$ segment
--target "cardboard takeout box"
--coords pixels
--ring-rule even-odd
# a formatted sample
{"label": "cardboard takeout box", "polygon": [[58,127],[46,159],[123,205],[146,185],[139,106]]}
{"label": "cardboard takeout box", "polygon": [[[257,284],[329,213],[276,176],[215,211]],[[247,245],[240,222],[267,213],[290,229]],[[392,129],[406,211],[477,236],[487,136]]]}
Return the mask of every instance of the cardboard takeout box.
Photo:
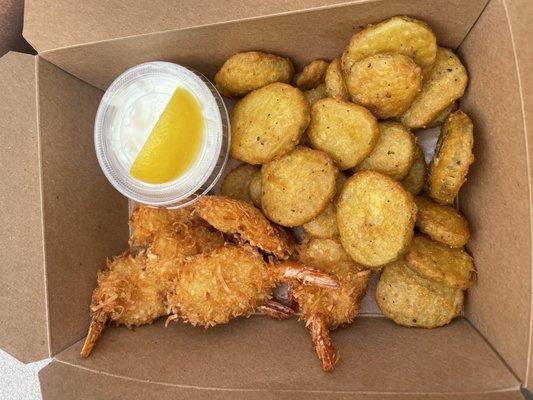
{"label": "cardboard takeout box", "polygon": [[[38,51],[38,56],[10,53],[0,59],[0,235],[1,241],[0,346],[25,363],[50,356],[54,360],[39,373],[44,399],[163,398],[257,399],[262,398],[329,399],[419,399],[521,399],[520,386],[533,389],[532,348],[532,213],[531,204],[533,137],[533,55],[530,0],[389,0],[365,1],[315,0],[281,1],[269,0],[152,2],[26,0],[24,36]],[[342,360],[332,375],[322,373],[302,322],[278,322],[259,316],[206,330],[175,323],[165,329],[162,322],[132,330],[109,327],[88,360],[78,356],[88,324],[88,307],[97,272],[106,257],[120,252],[127,246],[127,201],[108,184],[99,168],[93,148],[93,124],[97,106],[105,88],[126,68],[150,60],[167,60],[189,66],[211,77],[227,57],[237,51],[257,49],[289,56],[299,65],[318,57],[332,58],[340,54],[352,33],[365,24],[403,13],[427,21],[436,33],[440,44],[457,50],[470,73],[470,83],[460,107],[475,121],[475,161],[460,197],[460,204],[474,231],[469,245],[479,272],[479,283],[470,290],[464,315],[445,328],[430,330],[400,328],[377,314],[370,295],[362,314],[352,326],[332,333]]]}

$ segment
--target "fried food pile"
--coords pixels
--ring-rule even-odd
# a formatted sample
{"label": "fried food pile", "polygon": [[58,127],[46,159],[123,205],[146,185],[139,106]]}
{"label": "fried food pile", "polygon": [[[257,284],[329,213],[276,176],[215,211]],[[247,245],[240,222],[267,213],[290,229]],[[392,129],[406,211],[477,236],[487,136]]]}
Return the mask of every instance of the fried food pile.
{"label": "fried food pile", "polygon": [[[90,329],[81,355],[88,356],[108,321],[131,327],[150,323],[160,317],[204,327],[227,323],[235,318],[259,313],[285,320],[298,313],[310,332],[311,342],[325,371],[332,371],[339,359],[329,331],[352,324],[359,313],[372,273],[381,273],[374,298],[384,315],[401,326],[433,328],[447,324],[463,309],[464,291],[476,282],[477,274],[472,258],[464,248],[470,236],[468,220],[452,205],[473,161],[473,123],[459,105],[469,77],[459,58],[449,49],[439,47],[434,33],[425,22],[400,15],[364,28],[353,35],[343,53],[330,62],[319,57],[297,71],[289,58],[257,51],[237,53],[226,60],[214,78],[221,94],[237,99],[231,115],[232,136],[231,157],[242,164],[227,173],[221,184],[221,196],[203,196],[187,208],[171,210],[136,205],[131,216],[130,248],[115,258],[98,275],[98,285],[92,296]],[[417,129],[440,127],[440,135],[433,155],[424,153],[417,142]],[[286,301],[273,297],[274,289],[281,283],[286,285]]]}
{"label": "fried food pile", "polygon": [[[299,305],[300,318],[306,322],[324,370],[331,370],[338,358],[328,331],[352,323],[357,314],[371,273],[382,271],[374,298],[384,315],[402,326],[433,328],[447,324],[462,311],[465,290],[475,283],[477,275],[472,258],[464,249],[470,236],[468,221],[453,205],[473,161],[473,123],[460,108],[459,100],[464,94],[468,80],[467,72],[457,55],[449,49],[438,46],[436,36],[426,23],[406,16],[395,16],[379,23],[370,25],[353,35],[343,53],[331,61],[317,58],[295,73],[293,80],[259,81],[264,76],[276,76],[277,70],[270,61],[274,55],[264,54],[248,63],[244,53],[234,54],[221,68],[219,74],[234,76],[232,80],[215,81],[221,93],[237,93],[233,81],[254,89],[231,96],[238,99],[232,115],[233,137],[231,156],[243,163],[225,176],[221,189],[222,194],[254,203],[271,222],[297,231],[300,240],[292,257],[307,265],[335,275],[341,284],[338,290],[290,285],[289,297]],[[426,156],[417,142],[417,130],[440,127],[440,134],[434,153],[426,149]]]}

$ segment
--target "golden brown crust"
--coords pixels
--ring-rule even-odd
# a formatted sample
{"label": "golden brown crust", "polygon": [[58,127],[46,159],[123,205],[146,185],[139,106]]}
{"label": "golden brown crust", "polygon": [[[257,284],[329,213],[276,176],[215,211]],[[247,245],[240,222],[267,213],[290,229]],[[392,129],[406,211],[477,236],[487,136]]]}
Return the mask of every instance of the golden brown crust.
{"label": "golden brown crust", "polygon": [[409,107],[415,97],[422,88],[422,75],[421,68],[409,57],[399,54],[375,54],[354,63],[348,72],[346,70],[346,84],[352,101],[369,109],[377,118],[382,119],[392,118],[401,116]]}
{"label": "golden brown crust", "polygon": [[452,104],[447,107],[437,115],[437,117],[428,124],[427,124],[426,128],[433,128],[439,126],[440,126],[444,123],[451,113],[455,112],[458,108],[458,104],[457,102],[453,102]]}
{"label": "golden brown crust", "polygon": [[469,226],[468,222],[464,216],[452,207],[439,204],[426,197],[418,196],[414,198],[418,208],[416,224],[422,232],[426,234],[432,239],[451,247],[462,247],[468,242],[470,235]]}
{"label": "golden brown crust", "polygon": [[378,124],[379,128],[379,136],[376,144],[370,154],[361,163],[357,165],[356,170],[370,170],[382,173],[396,180],[402,181],[408,173],[414,161],[416,150],[416,139],[412,133],[404,126],[401,123],[385,121]]}
{"label": "golden brown crust", "polygon": [[429,195],[437,202],[443,204],[451,204],[465,181],[470,165],[474,162],[474,157],[472,152],[473,144],[473,124],[469,117],[459,110],[450,115],[442,127],[434,156],[430,164],[428,177]]}
{"label": "golden brown crust", "polygon": [[415,98],[409,108],[401,118],[402,123],[411,129],[417,129],[426,127],[431,124],[448,107],[463,95],[468,81],[468,76],[465,68],[457,56],[451,50],[439,47],[437,53],[437,57],[435,65],[428,78],[424,83],[421,91]]}
{"label": "golden brown crust", "polygon": [[293,247],[293,241],[290,235],[285,231],[280,228],[273,226],[265,217],[260,210],[248,203],[243,201],[232,199],[222,196],[201,196],[195,204],[195,209],[201,217],[217,229],[225,233],[232,234],[238,234],[244,240],[266,252],[273,254],[278,258],[285,259],[292,253]]}
{"label": "golden brown crust", "polygon": [[324,83],[320,84],[316,87],[317,88],[307,90],[303,92],[305,97],[309,104],[311,106],[319,100],[324,98],[327,97],[326,88],[325,84]]}
{"label": "golden brown crust", "polygon": [[326,71],[325,78],[325,84],[326,92],[328,97],[332,97],[340,100],[347,101],[349,100],[349,95],[345,80],[342,71],[340,58],[335,58],[329,65]]}
{"label": "golden brown crust", "polygon": [[227,59],[215,76],[215,84],[220,93],[228,97],[239,97],[274,82],[290,83],[293,75],[293,64],[289,59],[270,54],[254,51],[250,52],[245,52],[237,53]]}
{"label": "golden brown crust", "polygon": [[257,208],[261,208],[261,198],[262,194],[261,181],[261,170],[258,170],[257,172],[252,175],[249,186],[249,196],[253,203]]}
{"label": "golden brown crust", "polygon": [[238,102],[233,109],[231,121],[232,133],[231,154],[233,158],[255,165],[266,163],[289,152],[296,146],[309,123],[310,117],[309,104],[300,90],[284,83],[274,83],[252,92]]}
{"label": "golden brown crust", "polygon": [[406,266],[404,260],[400,259],[384,267],[375,292],[375,299],[380,309],[387,318],[391,319],[397,324],[408,327],[434,328],[448,324],[451,320],[459,315],[463,305],[464,298],[462,290],[440,285],[423,278],[412,271]]}
{"label": "golden brown crust", "polygon": [[316,217],[310,221],[302,225],[302,227],[307,234],[311,237],[320,238],[331,238],[339,235],[337,224],[336,215],[336,205],[332,202],[327,206],[325,210]]}
{"label": "golden brown crust", "polygon": [[416,147],[414,160],[412,165],[404,179],[401,182],[405,189],[414,195],[418,194],[424,187],[426,182],[427,168],[423,153],[418,144]]}
{"label": "golden brown crust", "polygon": [[416,216],[416,206],[411,195],[397,182],[386,176],[373,171],[364,170],[355,174],[345,183],[337,204],[337,219],[342,245],[355,261],[370,268],[378,268],[398,258],[408,249],[413,233],[414,224]]}
{"label": "golden brown crust", "polygon": [[427,77],[432,68],[436,58],[436,37],[427,24],[418,20],[404,16],[396,16],[374,25],[370,25],[353,35],[349,43],[342,56],[342,67],[345,74],[349,71],[354,63],[372,55],[382,53],[393,53],[402,54],[413,59],[422,69],[424,76]]}
{"label": "golden brown crust", "polygon": [[348,102],[331,98],[325,98],[315,103],[311,109],[311,121],[306,132],[314,148],[321,150],[330,155],[337,166],[342,170],[354,167],[364,159],[373,149],[378,139],[378,125],[376,119],[368,110],[361,106]]}
{"label": "golden brown crust", "polygon": [[472,257],[465,252],[462,248],[451,248],[438,242],[434,241],[423,235],[415,235],[412,241],[409,249],[405,256],[406,264],[409,268],[423,277],[443,285],[464,290],[473,285],[476,281],[477,276]]}
{"label": "golden brown crust", "polygon": [[225,196],[250,202],[251,201],[249,188],[252,177],[255,173],[259,172],[259,167],[247,164],[243,164],[235,168],[225,175],[221,185],[220,194],[225,195]]}
{"label": "golden brown crust", "polygon": [[323,83],[326,71],[329,64],[328,62],[320,59],[311,62],[304,67],[300,73],[295,76],[294,82],[297,87],[302,90],[307,90],[316,88],[319,84]]}
{"label": "golden brown crust", "polygon": [[303,147],[297,147],[293,152],[262,166],[262,207],[265,214],[271,221],[284,226],[292,227],[301,225],[313,219],[325,209],[336,193],[335,184],[337,172],[330,157],[323,152]]}

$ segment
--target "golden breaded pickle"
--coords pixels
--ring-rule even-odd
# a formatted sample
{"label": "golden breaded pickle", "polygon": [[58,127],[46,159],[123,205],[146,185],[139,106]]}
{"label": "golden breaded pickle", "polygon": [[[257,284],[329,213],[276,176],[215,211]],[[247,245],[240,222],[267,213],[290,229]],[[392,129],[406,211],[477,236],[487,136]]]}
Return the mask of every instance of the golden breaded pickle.
{"label": "golden breaded pickle", "polygon": [[342,170],[352,168],[368,156],[374,147],[378,139],[378,125],[375,117],[364,107],[348,102],[332,98],[328,98],[317,101],[311,108],[311,121],[306,132],[314,148],[324,151],[331,156],[337,166]]}
{"label": "golden breaded pickle", "polygon": [[301,225],[313,219],[325,209],[336,193],[335,183],[338,172],[329,156],[323,152],[299,146],[290,153],[263,166],[262,171],[262,210],[271,221],[284,226],[293,227]]}
{"label": "golden breaded pickle", "polygon": [[388,121],[379,123],[379,136],[376,144],[371,153],[357,166],[356,170],[372,170],[387,175],[396,180],[400,181],[406,177],[414,161],[416,152],[416,139],[412,133],[404,126],[401,123]]}
{"label": "golden breaded pickle", "polygon": [[325,84],[321,82],[316,88],[307,90],[304,93],[304,95],[311,106],[319,100],[323,98],[327,97],[326,88]]}
{"label": "golden breaded pickle", "polygon": [[461,248],[452,248],[438,242],[434,241],[423,235],[415,235],[412,241],[409,249],[405,256],[406,264],[412,270],[425,278],[447,286],[464,290],[470,287],[476,282],[477,276],[472,257]]}
{"label": "golden breaded pickle", "polygon": [[251,201],[249,188],[252,177],[256,172],[259,172],[259,168],[255,166],[247,164],[243,164],[243,165],[236,167],[225,176],[222,182],[220,192],[221,194],[229,197],[246,201]]}
{"label": "golden breaded pickle", "polygon": [[252,164],[261,164],[266,163],[291,151],[299,141],[310,120],[309,104],[300,90],[284,83],[274,83],[254,91],[239,101],[234,107],[231,120],[232,132],[231,154],[233,158]]}
{"label": "golden breaded pickle", "polygon": [[439,126],[441,126],[446,120],[451,113],[455,112],[458,108],[458,104],[459,103],[455,102],[450,105],[440,112],[438,116],[425,127],[428,128],[433,128]]}
{"label": "golden breaded pickle", "polygon": [[414,195],[418,194],[424,188],[426,179],[427,171],[427,166],[425,161],[423,152],[418,145],[416,147],[414,161],[407,175],[401,182],[405,189]]}
{"label": "golden breaded pickle", "polygon": [[400,259],[384,267],[376,288],[375,299],[382,313],[397,324],[408,327],[434,328],[448,324],[451,320],[459,315],[463,306],[464,298],[463,291],[445,286],[425,279],[409,269],[405,264],[405,259]]}
{"label": "golden breaded pickle", "polygon": [[352,64],[350,70],[346,71],[346,84],[352,101],[366,107],[379,119],[385,119],[399,117],[408,109],[416,95],[420,92],[422,85],[422,75],[421,68],[409,57],[399,54],[375,54]]}
{"label": "golden breaded pickle", "polygon": [[450,115],[442,127],[434,155],[429,168],[428,184],[430,197],[441,204],[451,204],[465,181],[470,165],[474,162],[474,158],[472,150],[473,146],[473,124],[469,117],[459,110]]}
{"label": "golden breaded pickle", "polygon": [[261,181],[261,170],[259,170],[253,174],[249,184],[249,196],[253,203],[257,208],[261,208],[261,198],[262,194]]}
{"label": "golden breaded pickle", "polygon": [[325,78],[325,84],[327,96],[346,101],[350,100],[348,91],[344,77],[342,71],[340,58],[335,58],[329,65],[326,71]]}
{"label": "golden breaded pickle", "polygon": [[329,62],[322,60],[318,59],[313,61],[306,65],[300,73],[295,76],[294,82],[297,87],[302,90],[307,90],[315,88],[320,84],[324,82],[325,75]]}
{"label": "golden breaded pickle", "polygon": [[344,186],[337,203],[337,219],[340,236],[343,246],[355,261],[370,268],[376,268],[395,260],[407,250],[411,241],[416,215],[416,206],[412,197],[400,184],[389,177],[373,171],[361,171],[349,178]]}
{"label": "golden breaded pickle", "polygon": [[396,16],[374,25],[369,25],[364,29],[353,35],[348,46],[345,50],[342,56],[342,67],[345,74],[349,72],[354,63],[373,55],[383,53],[389,53],[402,54],[413,59],[417,65],[421,66],[424,77],[428,76],[435,62],[437,47],[435,35],[427,24],[418,20],[404,16]]}
{"label": "golden breaded pickle", "polygon": [[308,237],[323,238],[328,238],[337,237],[339,234],[336,216],[336,200],[341,191],[344,184],[347,179],[343,173],[339,173],[336,182],[336,195],[333,201],[327,206],[325,210],[316,217],[302,226],[304,231]]}
{"label": "golden breaded pickle", "polygon": [[266,252],[272,254],[281,259],[286,259],[293,253],[293,238],[289,233],[282,229],[271,224],[259,210],[249,203],[243,201],[221,196],[200,196],[194,206],[201,219],[202,218],[217,229],[228,234],[238,234],[243,241],[249,242],[252,246],[257,247]]}
{"label": "golden breaded pickle", "polygon": [[439,47],[437,53],[437,59],[435,65],[428,78],[424,83],[421,91],[414,99],[412,103],[405,113],[401,118],[402,123],[411,129],[415,129],[424,128],[431,124],[444,110],[461,97],[463,96],[468,80],[467,71],[457,56],[450,50],[445,48]]}
{"label": "golden breaded pickle", "polygon": [[294,68],[290,59],[256,51],[237,53],[227,59],[214,78],[216,86],[220,93],[228,97],[239,97],[274,82],[290,83],[293,76]]}
{"label": "golden breaded pickle", "polygon": [[418,209],[416,224],[422,232],[426,234],[432,239],[451,247],[463,247],[468,241],[470,236],[469,225],[465,217],[453,207],[445,205],[441,205],[426,197],[416,195],[415,199]]}

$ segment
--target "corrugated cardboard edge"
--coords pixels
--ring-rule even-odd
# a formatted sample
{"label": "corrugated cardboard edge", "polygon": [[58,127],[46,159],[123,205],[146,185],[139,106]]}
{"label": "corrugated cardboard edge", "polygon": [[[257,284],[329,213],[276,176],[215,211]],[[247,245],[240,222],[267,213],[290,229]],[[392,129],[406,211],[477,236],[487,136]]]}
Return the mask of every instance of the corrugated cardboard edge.
{"label": "corrugated cardboard edge", "polygon": [[50,349],[46,291],[42,182],[41,169],[38,100],[37,59],[33,56],[10,52],[0,60],[0,91],[2,95],[0,102],[0,134],[2,142],[0,161],[0,186],[3,190],[0,194],[0,238],[2,238],[0,272],[4,288],[0,291],[0,344],[2,348],[23,362],[35,361],[49,356]]}
{"label": "corrugated cardboard edge", "polygon": [[530,309],[530,323],[529,338],[528,361],[524,386],[529,390],[533,390],[533,267],[533,145],[533,47],[531,43],[531,38],[533,38],[533,27],[531,23],[533,20],[533,3],[529,0],[502,0],[504,6],[510,29],[512,42],[514,48],[515,60],[517,68],[517,73],[519,77],[520,96],[522,101],[522,109],[528,166],[530,214],[530,260],[532,269],[531,278],[532,305]]}

